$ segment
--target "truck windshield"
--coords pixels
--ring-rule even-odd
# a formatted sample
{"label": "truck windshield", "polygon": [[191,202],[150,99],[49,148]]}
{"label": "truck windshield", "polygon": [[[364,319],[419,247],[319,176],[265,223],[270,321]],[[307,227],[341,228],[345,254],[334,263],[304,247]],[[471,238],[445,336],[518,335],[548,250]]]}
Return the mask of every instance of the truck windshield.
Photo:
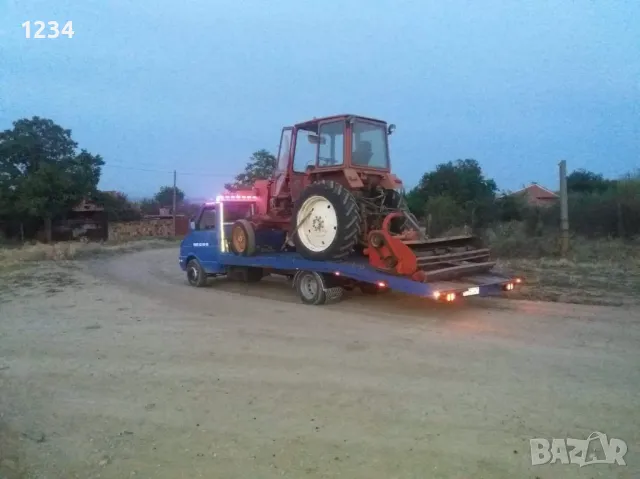
{"label": "truck windshield", "polygon": [[387,145],[387,134],[385,125],[361,121],[356,120],[353,126],[352,135],[352,164],[358,166],[364,166],[374,168],[388,168],[389,163]]}

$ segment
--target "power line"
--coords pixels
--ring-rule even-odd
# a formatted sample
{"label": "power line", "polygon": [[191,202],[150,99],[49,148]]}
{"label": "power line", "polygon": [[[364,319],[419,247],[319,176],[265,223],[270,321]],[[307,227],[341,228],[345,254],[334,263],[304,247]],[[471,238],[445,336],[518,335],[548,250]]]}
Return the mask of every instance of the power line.
{"label": "power line", "polygon": [[[122,165],[118,164],[110,163],[105,163],[103,167],[131,170],[138,171],[159,173],[172,174],[174,170],[165,170],[146,168],[142,168]],[[234,174],[218,174],[201,172],[187,171],[183,171],[177,170],[179,175],[186,176],[201,176],[212,177],[227,178],[231,178],[237,176]]]}
{"label": "power line", "polygon": [[107,167],[109,168],[113,168],[131,170],[148,172],[167,173],[172,173],[172,171],[168,170],[162,170],[154,169],[142,168],[125,166],[106,163],[101,167],[103,168]]}

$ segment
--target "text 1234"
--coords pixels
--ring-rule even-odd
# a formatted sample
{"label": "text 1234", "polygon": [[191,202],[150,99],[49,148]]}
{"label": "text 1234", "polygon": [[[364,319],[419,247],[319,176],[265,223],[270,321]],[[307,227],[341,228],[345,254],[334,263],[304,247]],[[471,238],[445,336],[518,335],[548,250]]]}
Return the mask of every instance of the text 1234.
{"label": "text 1234", "polygon": [[[25,30],[25,35],[27,39],[31,38],[40,39],[49,38],[51,39],[60,37],[61,35],[65,35],[69,38],[72,38],[75,33],[72,26],[72,21],[67,21],[61,29],[59,23],[55,21],[50,21],[46,22],[40,21],[25,21],[22,25]],[[33,36],[32,33],[32,27],[33,29]]]}

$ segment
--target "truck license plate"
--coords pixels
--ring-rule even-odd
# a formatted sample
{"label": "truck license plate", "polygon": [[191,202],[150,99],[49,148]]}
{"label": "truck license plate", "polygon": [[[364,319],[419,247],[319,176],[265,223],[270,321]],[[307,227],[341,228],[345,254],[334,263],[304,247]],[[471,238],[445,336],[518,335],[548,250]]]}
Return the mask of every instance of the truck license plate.
{"label": "truck license plate", "polygon": [[478,295],[480,291],[479,288],[480,287],[472,287],[462,293],[464,297],[465,296]]}

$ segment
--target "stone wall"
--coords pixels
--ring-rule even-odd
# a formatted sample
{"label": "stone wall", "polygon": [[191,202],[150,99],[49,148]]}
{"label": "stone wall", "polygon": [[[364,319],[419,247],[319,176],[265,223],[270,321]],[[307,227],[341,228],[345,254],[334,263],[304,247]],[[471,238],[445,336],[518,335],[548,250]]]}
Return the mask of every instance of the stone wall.
{"label": "stone wall", "polygon": [[[108,228],[108,239],[114,241],[123,241],[143,237],[169,237],[173,236],[173,218],[154,218],[146,219],[130,222],[117,222],[109,223]],[[185,216],[176,217],[176,236],[184,236],[188,229],[188,220]]]}

